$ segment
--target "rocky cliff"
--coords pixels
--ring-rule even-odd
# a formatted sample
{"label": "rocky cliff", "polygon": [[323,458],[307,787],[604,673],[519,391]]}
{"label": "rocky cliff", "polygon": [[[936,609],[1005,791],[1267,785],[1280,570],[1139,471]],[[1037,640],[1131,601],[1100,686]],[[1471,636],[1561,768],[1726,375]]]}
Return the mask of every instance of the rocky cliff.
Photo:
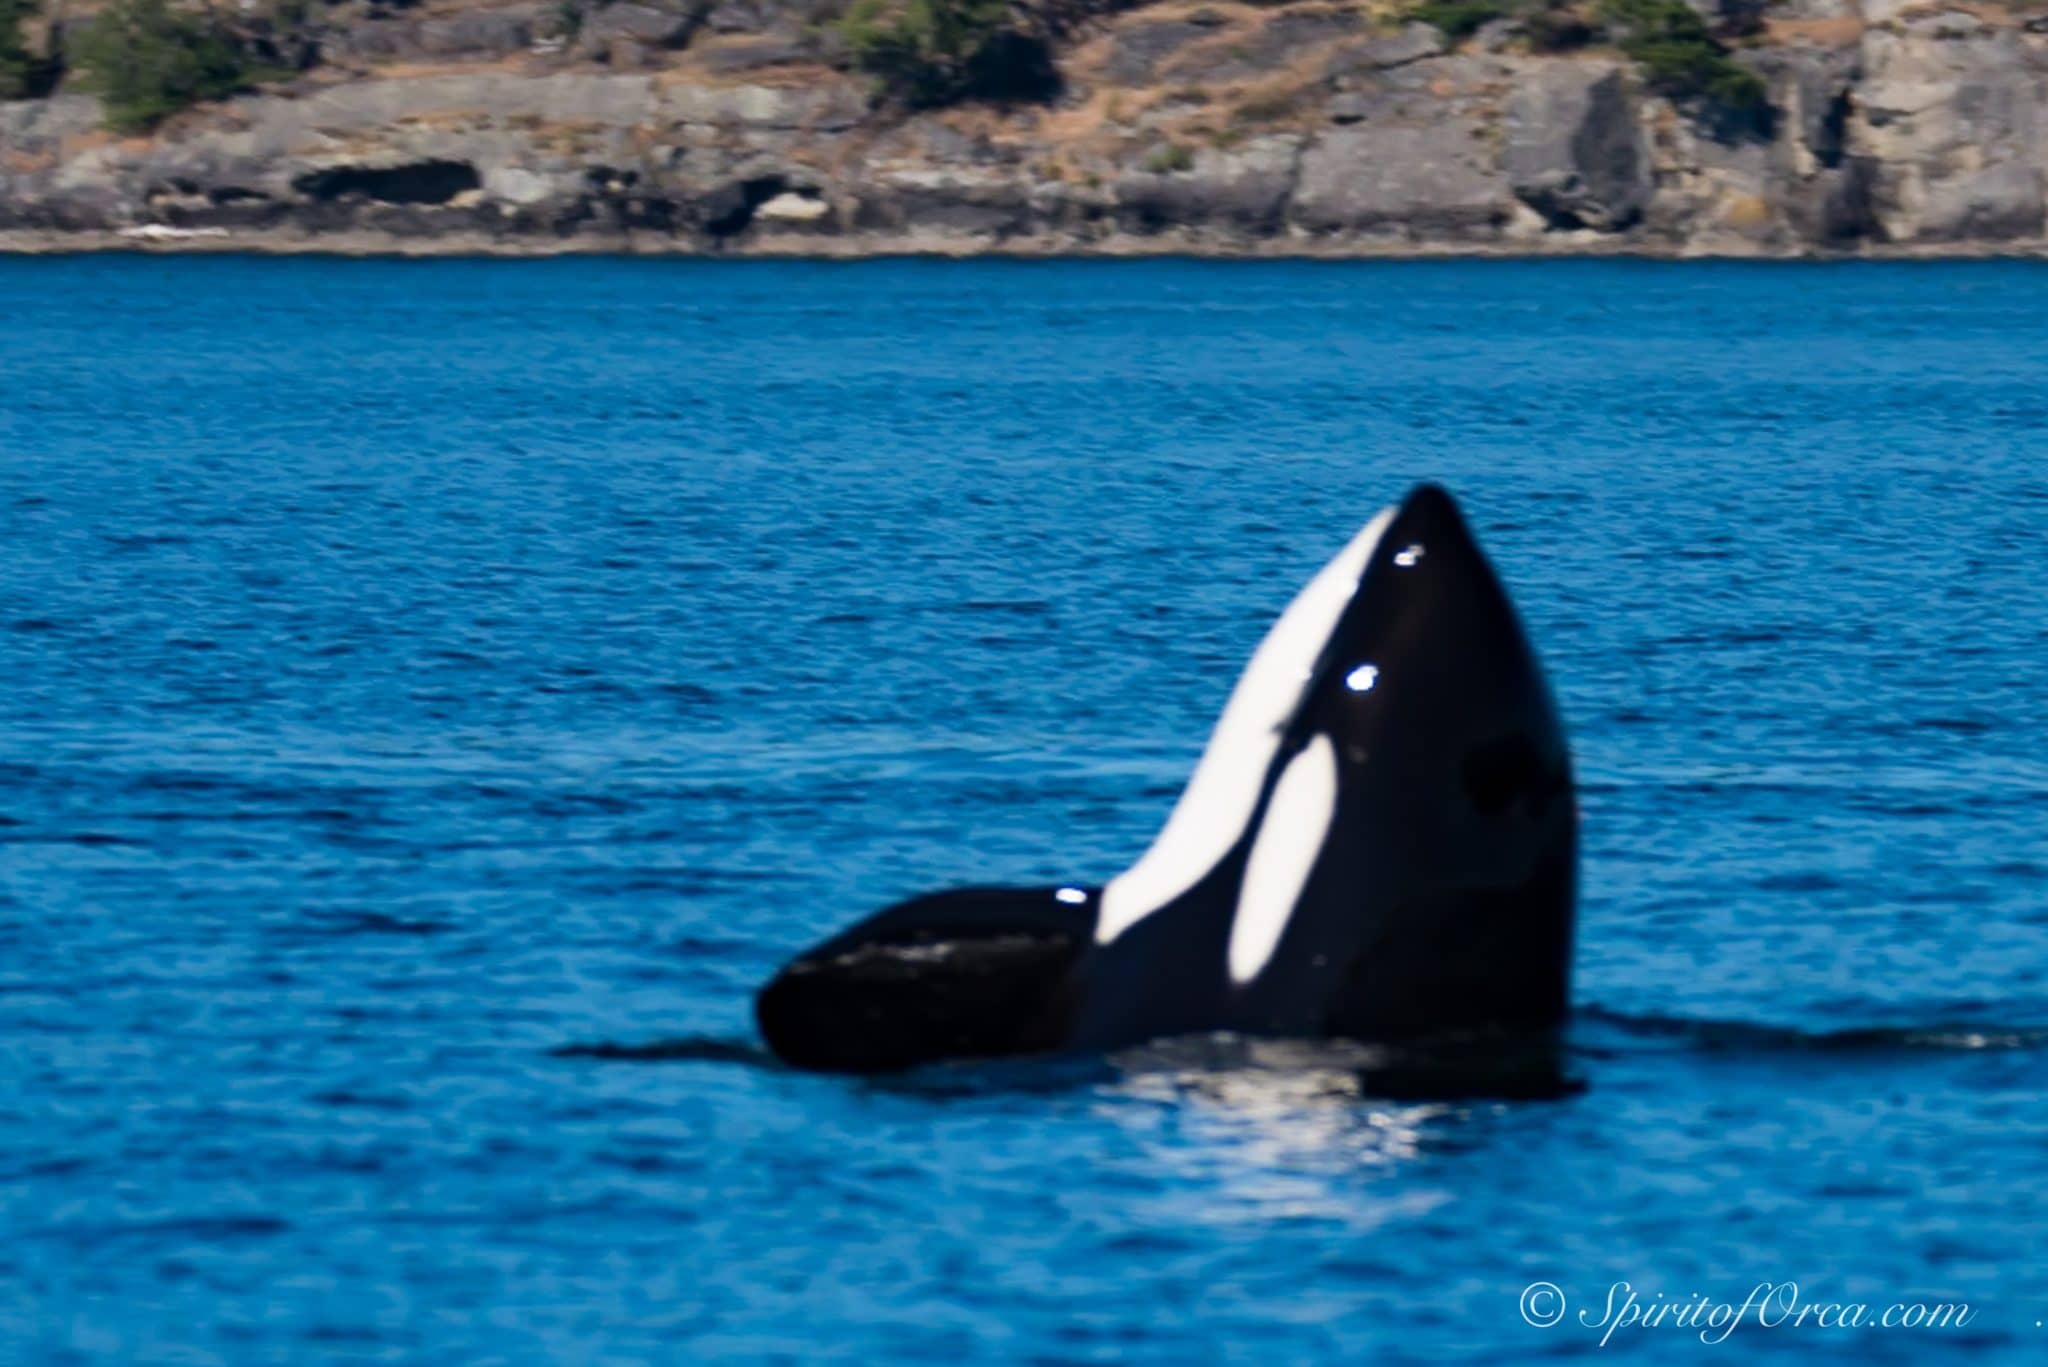
{"label": "rocky cliff", "polygon": [[1001,98],[887,99],[849,50],[833,0],[632,0],[583,11],[525,0],[376,5],[351,2],[317,15],[293,73],[176,113],[139,136],[109,132],[100,100],[67,78],[40,98],[0,102],[0,246],[28,249],[103,245],[404,251],[957,252],[1407,253],[1437,251],[1730,253],[2037,251],[2044,245],[2048,14],[1953,0],[1788,0],[1733,15],[1704,10],[1729,61],[1760,79],[1763,101],[1739,114],[1681,95],[1597,32],[1561,37],[1507,17],[1476,26],[1422,22],[1398,4],[1170,0],[1043,23],[1047,70]]}

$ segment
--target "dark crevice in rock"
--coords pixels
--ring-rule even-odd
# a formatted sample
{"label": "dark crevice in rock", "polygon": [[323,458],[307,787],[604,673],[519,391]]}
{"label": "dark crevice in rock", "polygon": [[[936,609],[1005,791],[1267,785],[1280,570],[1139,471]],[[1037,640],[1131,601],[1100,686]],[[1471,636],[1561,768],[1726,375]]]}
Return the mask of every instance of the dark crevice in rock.
{"label": "dark crevice in rock", "polygon": [[1510,134],[1505,159],[1512,191],[1554,231],[1624,232],[1640,222],[1656,190],[1651,151],[1644,141],[1632,86],[1618,70],[1583,85],[1567,68],[1520,93],[1509,113]]}
{"label": "dark crevice in rock", "polygon": [[968,63],[969,86],[973,97],[994,103],[1051,103],[1064,92],[1064,81],[1056,66],[1052,46],[1038,35],[1005,30],[994,34]]}
{"label": "dark crevice in rock", "polygon": [[1869,158],[1855,158],[1848,162],[1844,172],[1842,185],[1834,201],[1829,219],[1823,226],[1826,237],[1838,241],[1865,239],[1876,242],[1886,241],[1886,235],[1876,212],[1876,195],[1877,163]]}
{"label": "dark crevice in rock", "polygon": [[1847,128],[1852,109],[1851,92],[1846,87],[1835,94],[1815,131],[1813,153],[1822,166],[1831,168],[1840,166],[1843,156]]}
{"label": "dark crevice in rock", "polygon": [[779,174],[752,178],[727,185],[708,198],[704,206],[706,214],[703,230],[715,237],[728,237],[745,230],[751,224],[758,207],[788,189],[787,179]]}
{"label": "dark crevice in rock", "polygon": [[1697,130],[1714,141],[1730,146],[1745,144],[1768,144],[1776,137],[1780,111],[1766,102],[1751,104],[1733,104],[1705,97],[1680,97],[1672,99],[1673,104],[1691,117]]}
{"label": "dark crevice in rock", "polygon": [[292,180],[294,190],[318,201],[332,201],[356,195],[382,203],[402,205],[443,205],[463,192],[479,188],[482,183],[475,167],[464,161],[430,160],[391,167],[341,166],[305,173]]}
{"label": "dark crevice in rock", "polygon": [[[1549,194],[1523,192],[1518,196],[1542,217],[1547,231],[1569,232],[1585,229],[1589,224],[1563,201]],[[1580,187],[1576,177],[1556,187],[1567,195],[1577,193]]]}
{"label": "dark crevice in rock", "polygon": [[1621,231],[1637,222],[1650,193],[1652,174],[1637,125],[1635,109],[1622,80],[1612,76],[1592,87],[1587,117],[1574,134],[1570,144],[1575,165],[1587,169],[1602,190],[1596,212],[1588,214],[1581,205],[1565,209],[1563,215],[1604,231]]}
{"label": "dark crevice in rock", "polygon": [[1866,158],[1846,157],[1838,169],[1819,175],[1807,195],[1787,197],[1792,220],[1808,240],[1834,247],[1852,246],[1860,242],[1883,243],[1887,238],[1876,212],[1876,163]]}

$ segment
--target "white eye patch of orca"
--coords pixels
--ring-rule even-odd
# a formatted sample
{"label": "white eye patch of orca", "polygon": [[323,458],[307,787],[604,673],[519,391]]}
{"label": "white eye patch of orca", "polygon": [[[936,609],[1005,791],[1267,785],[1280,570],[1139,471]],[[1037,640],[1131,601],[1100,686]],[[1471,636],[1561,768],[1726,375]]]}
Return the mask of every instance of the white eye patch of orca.
{"label": "white eye patch of orca", "polygon": [[1095,933],[1096,943],[1107,946],[1132,925],[1186,893],[1238,842],[1256,809],[1266,774],[1276,756],[1284,727],[1297,710],[1317,659],[1352,598],[1379,542],[1398,510],[1390,506],[1370,521],[1296,596],[1262,641],[1232,693],[1192,777],[1158,836],[1139,861],[1104,887]]}
{"label": "white eye patch of orca", "polygon": [[1334,748],[1328,736],[1319,734],[1291,759],[1276,785],[1247,862],[1228,944],[1227,959],[1232,982],[1240,987],[1252,981],[1271,959],[1320,854],[1335,812],[1339,777]]}

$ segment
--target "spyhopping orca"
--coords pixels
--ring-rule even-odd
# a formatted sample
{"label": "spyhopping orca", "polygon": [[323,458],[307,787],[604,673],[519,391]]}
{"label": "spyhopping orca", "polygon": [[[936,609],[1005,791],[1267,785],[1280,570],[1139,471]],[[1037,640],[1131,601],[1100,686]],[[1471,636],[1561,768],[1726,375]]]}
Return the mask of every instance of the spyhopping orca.
{"label": "spyhopping orca", "polygon": [[787,1063],[811,1069],[877,1073],[939,1060],[1051,1051],[1101,1051],[1192,1032],[1405,1042],[1555,1027],[1566,1014],[1577,866],[1577,813],[1565,736],[1544,678],[1505,592],[1447,492],[1425,484],[1374,518],[1290,603],[1252,657],[1166,825],[1137,863],[1101,887],[971,888],[925,895],[889,908],[795,958],[760,991],[755,1010],[766,1044]]}

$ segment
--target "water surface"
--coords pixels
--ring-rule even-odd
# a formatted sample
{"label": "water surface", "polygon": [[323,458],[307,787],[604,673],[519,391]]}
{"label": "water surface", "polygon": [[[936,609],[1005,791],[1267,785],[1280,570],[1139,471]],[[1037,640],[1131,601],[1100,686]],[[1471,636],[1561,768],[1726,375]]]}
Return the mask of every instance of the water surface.
{"label": "water surface", "polygon": [[[0,261],[0,1333],[12,1361],[895,1361],[1506,1361],[1595,1352],[1607,1288],[1740,1302],[1759,1281],[1797,1280],[1808,1301],[1968,1301],[1973,1322],[1950,1331],[1738,1327],[1723,1353],[2040,1361],[2047,1317],[2048,585],[2048,270],[2031,265],[351,262],[132,258]],[[952,882],[1102,880],[1135,857],[1166,814],[1245,655],[1300,581],[1382,504],[1425,476],[1457,490],[1521,605],[1573,731],[1587,832],[1571,1100],[1432,1104],[1363,1099],[1340,1070],[1172,1062],[858,1083],[759,1066],[748,996],[785,956],[889,899]],[[1620,1334],[1607,1356],[1717,1352],[1669,1326]],[[1539,1278],[1570,1297],[1566,1323],[1531,1328],[1516,1298]],[[682,1039],[667,1059],[555,1050]]]}

